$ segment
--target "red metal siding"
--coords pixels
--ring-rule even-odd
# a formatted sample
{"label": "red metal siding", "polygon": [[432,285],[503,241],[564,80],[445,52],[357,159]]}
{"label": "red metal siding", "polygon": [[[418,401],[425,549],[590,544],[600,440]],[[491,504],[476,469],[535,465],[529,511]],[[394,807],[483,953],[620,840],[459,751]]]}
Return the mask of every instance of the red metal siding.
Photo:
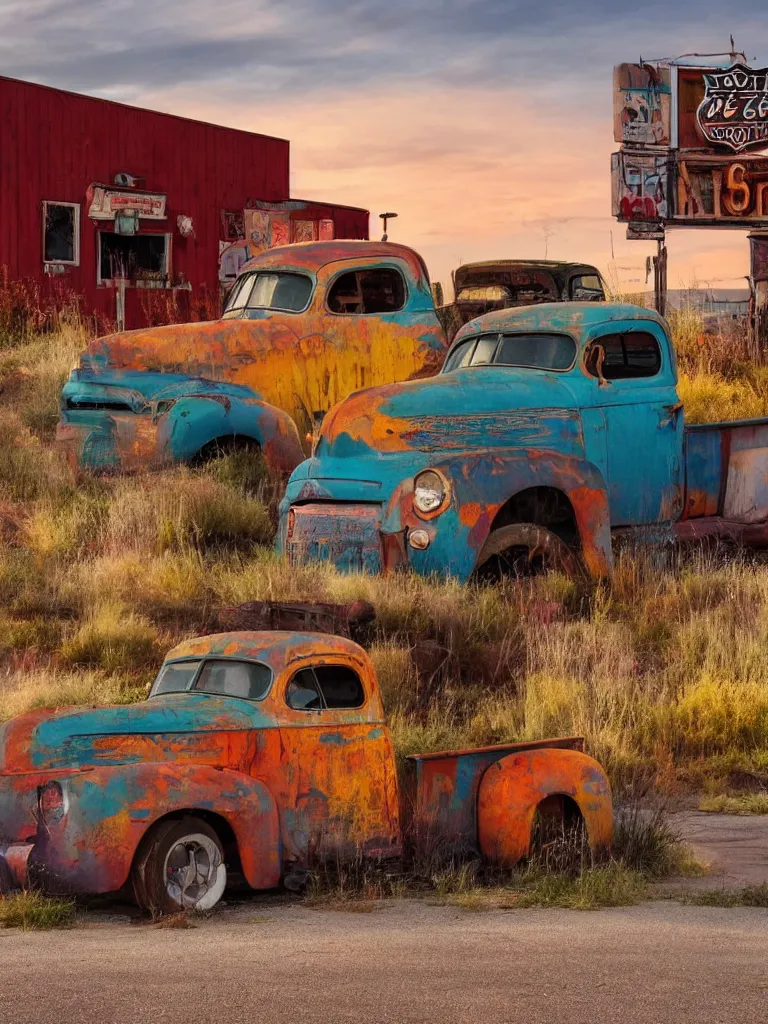
{"label": "red metal siding", "polygon": [[[171,234],[171,276],[175,281],[181,276],[192,284],[192,300],[218,292],[218,257],[222,210],[241,210],[252,196],[271,202],[289,198],[289,141],[216,126],[0,77],[0,268],[7,267],[11,277],[38,280],[46,293],[53,287],[70,290],[83,297],[83,309],[99,311],[108,318],[114,315],[115,292],[97,285],[97,233],[110,223],[95,224],[87,218],[86,190],[91,183],[110,184],[121,170],[144,179],[139,187],[167,194],[167,220],[141,224],[141,234],[151,231]],[[44,200],[80,203],[80,265],[52,279],[43,273],[42,232],[42,204]],[[367,237],[367,214],[363,211],[328,207],[339,211],[338,235]],[[128,327],[141,321],[139,289],[128,289]],[[179,214],[193,217],[195,237],[183,238],[176,227]]]}

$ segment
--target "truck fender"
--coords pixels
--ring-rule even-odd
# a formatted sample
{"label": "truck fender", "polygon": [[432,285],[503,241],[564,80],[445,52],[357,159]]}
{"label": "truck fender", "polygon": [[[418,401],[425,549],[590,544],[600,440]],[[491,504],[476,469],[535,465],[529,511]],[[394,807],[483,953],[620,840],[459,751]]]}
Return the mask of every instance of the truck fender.
{"label": "truck fender", "polygon": [[577,805],[584,820],[590,846],[596,853],[608,847],[612,838],[613,820],[610,784],[601,766],[590,757],[578,751],[553,748],[545,748],[507,756],[489,766],[480,783],[478,794],[478,838],[482,855],[509,868],[529,854],[536,808],[548,797],[558,795],[570,797]]}
{"label": "truck fender", "polygon": [[[610,512],[607,485],[598,467],[584,459],[555,452],[529,449],[521,456],[519,450],[487,449],[478,453],[463,453],[443,460],[431,459],[428,467],[443,474],[452,486],[452,508],[458,520],[457,532],[463,529],[473,553],[473,568],[489,535],[498,511],[515,495],[530,488],[547,487],[563,492],[572,506],[581,542],[583,561],[590,575],[597,578],[609,575],[613,564],[610,523]],[[402,483],[389,502],[382,526],[382,533],[395,533],[404,528],[425,527],[412,508],[413,478]],[[439,530],[441,518],[434,523]]]}
{"label": "truck fender", "polygon": [[185,395],[175,400],[167,411],[158,416],[157,448],[160,457],[182,462],[190,462],[211,442],[235,437],[253,440],[259,444],[271,468],[280,472],[290,472],[305,458],[295,423],[288,414],[256,396],[250,397],[236,396],[214,391]]}
{"label": "truck fender", "polygon": [[141,840],[158,821],[170,814],[204,812],[225,820],[234,833],[244,875],[253,888],[271,888],[280,882],[282,855],[279,822],[275,800],[263,782],[238,772],[205,765],[161,763],[141,763],[99,767],[60,780],[64,795],[63,812],[57,821],[47,823],[30,859],[36,875],[48,888],[85,893],[104,893],[118,890],[128,881],[134,857]]}

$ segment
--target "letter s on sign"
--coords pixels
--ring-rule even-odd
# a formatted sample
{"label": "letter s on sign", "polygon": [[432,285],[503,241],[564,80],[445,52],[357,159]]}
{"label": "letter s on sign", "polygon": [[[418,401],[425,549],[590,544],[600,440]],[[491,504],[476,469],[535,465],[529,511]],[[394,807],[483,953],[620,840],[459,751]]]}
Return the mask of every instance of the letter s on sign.
{"label": "letter s on sign", "polygon": [[738,216],[744,214],[749,207],[751,198],[749,186],[744,179],[746,169],[743,164],[735,163],[728,167],[725,180],[725,189],[723,195],[723,204],[730,215]]}

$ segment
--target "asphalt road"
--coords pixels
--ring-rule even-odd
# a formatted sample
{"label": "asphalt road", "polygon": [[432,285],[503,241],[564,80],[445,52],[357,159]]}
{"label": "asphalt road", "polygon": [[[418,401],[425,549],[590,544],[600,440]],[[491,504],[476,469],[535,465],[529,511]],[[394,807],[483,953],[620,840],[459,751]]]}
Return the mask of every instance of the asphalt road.
{"label": "asphalt road", "polygon": [[124,923],[93,923],[69,932],[37,933],[0,932],[0,1021],[4,1024],[142,1024],[146,1022],[282,1024],[332,1024],[364,1021],[379,1024],[503,1024],[554,1022],[601,1024],[764,1024],[768,1018],[768,910],[724,910],[658,902],[627,909],[595,912],[524,910],[476,912],[402,901],[367,914],[263,904],[258,901],[228,910],[188,931]]}

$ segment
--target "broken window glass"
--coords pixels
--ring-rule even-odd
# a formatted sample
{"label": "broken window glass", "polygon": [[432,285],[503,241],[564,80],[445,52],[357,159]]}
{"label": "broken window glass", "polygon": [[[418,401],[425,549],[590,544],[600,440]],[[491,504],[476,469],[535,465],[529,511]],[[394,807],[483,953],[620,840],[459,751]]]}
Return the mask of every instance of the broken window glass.
{"label": "broken window glass", "polygon": [[400,272],[392,268],[375,268],[368,270],[352,271],[341,274],[334,282],[328,295],[328,307],[331,312],[343,314],[377,314],[400,311],[404,306],[406,298],[406,289],[404,280]]}
{"label": "broken window glass", "polygon": [[133,282],[138,281],[152,281],[165,282],[168,274],[168,240],[166,234],[124,235],[103,231],[99,233],[100,257],[100,281],[123,279]]}
{"label": "broken window glass", "polygon": [[78,243],[78,222],[79,206],[75,204],[58,204],[46,202],[44,206],[44,248],[43,257],[45,262],[76,264],[79,262]]}

